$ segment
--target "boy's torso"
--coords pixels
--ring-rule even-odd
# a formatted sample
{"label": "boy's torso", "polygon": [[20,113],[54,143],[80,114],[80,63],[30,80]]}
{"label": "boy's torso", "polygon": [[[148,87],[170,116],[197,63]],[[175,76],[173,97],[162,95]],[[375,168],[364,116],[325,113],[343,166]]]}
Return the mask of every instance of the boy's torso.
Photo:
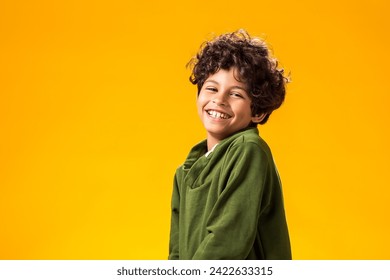
{"label": "boy's torso", "polygon": [[[267,182],[247,181],[250,186],[247,200],[251,197],[251,189],[255,190],[256,196],[259,192],[257,188],[261,188],[265,185],[275,185],[261,190],[259,205],[259,209],[255,211],[257,217],[248,217],[254,220],[257,228],[257,223],[269,204],[270,191],[274,188],[280,188],[278,175],[268,145],[259,137],[257,128],[251,128],[237,133],[220,142],[211,154],[204,156],[207,144],[205,140],[194,147],[189,154],[185,163],[178,169],[176,173],[180,198],[180,259],[192,259],[202,241],[210,232],[209,227],[215,215],[230,215],[217,207],[222,207],[221,196],[226,192],[225,188],[230,184],[231,178],[239,177],[240,170],[248,169],[250,174],[267,170],[266,178]],[[263,154],[261,162],[255,162],[249,166],[238,160],[248,145],[255,151]],[[260,243],[256,248],[252,248],[245,258],[264,258],[264,249]],[[260,232],[256,229],[256,236],[252,237],[254,243],[259,242]],[[229,201],[229,203],[243,203],[242,197],[236,201]]]}

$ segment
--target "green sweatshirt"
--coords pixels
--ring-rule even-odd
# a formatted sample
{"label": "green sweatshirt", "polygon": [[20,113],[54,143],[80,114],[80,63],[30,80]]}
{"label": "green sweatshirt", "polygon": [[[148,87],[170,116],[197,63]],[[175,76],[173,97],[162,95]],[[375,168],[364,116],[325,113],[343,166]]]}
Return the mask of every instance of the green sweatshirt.
{"label": "green sweatshirt", "polygon": [[239,132],[221,141],[210,154],[206,156],[207,146],[206,140],[193,147],[183,165],[178,168],[175,175],[171,206],[172,208],[169,259],[291,259],[291,252],[280,181],[269,147],[259,136],[257,128],[250,128]]}

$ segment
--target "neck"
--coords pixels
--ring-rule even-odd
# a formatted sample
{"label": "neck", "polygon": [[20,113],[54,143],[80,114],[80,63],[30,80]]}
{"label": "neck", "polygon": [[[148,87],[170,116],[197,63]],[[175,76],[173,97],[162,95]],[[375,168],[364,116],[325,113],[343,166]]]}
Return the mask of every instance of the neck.
{"label": "neck", "polygon": [[209,151],[217,144],[222,140],[217,139],[214,137],[212,137],[209,133],[207,136],[207,151]]}

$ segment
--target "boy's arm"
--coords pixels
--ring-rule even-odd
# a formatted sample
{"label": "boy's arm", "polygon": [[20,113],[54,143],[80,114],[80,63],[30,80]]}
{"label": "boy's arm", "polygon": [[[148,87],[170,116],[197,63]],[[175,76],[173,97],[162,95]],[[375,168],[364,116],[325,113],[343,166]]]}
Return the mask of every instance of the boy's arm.
{"label": "boy's arm", "polygon": [[168,259],[171,260],[175,260],[179,259],[179,211],[180,199],[176,175],[175,175],[173,187],[173,190],[171,202],[171,224],[170,235],[169,250],[169,254]]}
{"label": "boy's arm", "polygon": [[269,168],[267,154],[254,143],[243,143],[234,147],[229,151],[228,160],[225,164],[221,173],[222,181],[226,185],[207,221],[207,226],[208,234],[201,243],[192,259],[245,259],[248,255],[253,246],[257,231],[260,208],[263,209],[268,204],[268,200],[264,192],[267,169]]}

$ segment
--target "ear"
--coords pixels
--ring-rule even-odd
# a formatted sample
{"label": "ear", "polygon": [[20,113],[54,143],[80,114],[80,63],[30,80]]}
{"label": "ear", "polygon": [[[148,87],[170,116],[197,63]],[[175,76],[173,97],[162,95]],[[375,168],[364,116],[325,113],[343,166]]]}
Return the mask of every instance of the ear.
{"label": "ear", "polygon": [[258,114],[256,114],[256,115],[252,117],[252,122],[255,123],[259,123],[265,118],[266,114],[267,113],[264,113],[260,115]]}

